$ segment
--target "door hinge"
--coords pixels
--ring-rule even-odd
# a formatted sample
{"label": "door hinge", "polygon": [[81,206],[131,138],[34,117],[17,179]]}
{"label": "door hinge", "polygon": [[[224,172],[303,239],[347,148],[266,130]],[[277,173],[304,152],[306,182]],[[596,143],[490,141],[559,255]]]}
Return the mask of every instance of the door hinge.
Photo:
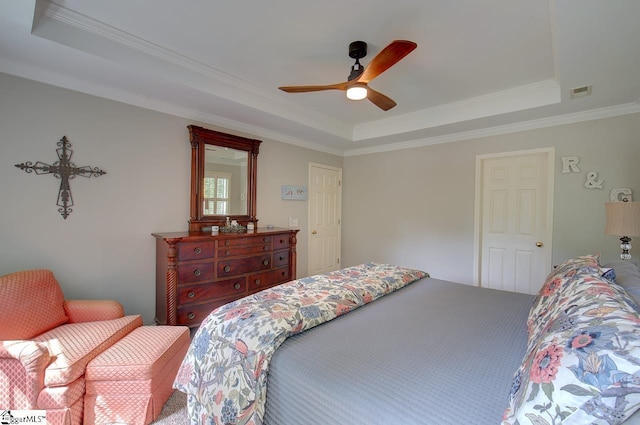
{"label": "door hinge", "polygon": [[337,264],[340,264],[340,258],[337,258]]}
{"label": "door hinge", "polygon": [[338,186],[341,186],[341,180],[338,180]]}

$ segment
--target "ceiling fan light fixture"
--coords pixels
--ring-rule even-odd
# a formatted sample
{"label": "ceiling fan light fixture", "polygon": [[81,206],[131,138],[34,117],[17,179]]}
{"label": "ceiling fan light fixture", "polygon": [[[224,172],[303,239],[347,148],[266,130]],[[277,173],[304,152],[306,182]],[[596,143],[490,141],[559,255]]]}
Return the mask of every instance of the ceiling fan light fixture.
{"label": "ceiling fan light fixture", "polygon": [[359,41],[351,43],[349,47],[349,56],[356,60],[346,81],[334,84],[293,86],[282,86],[278,88],[288,93],[298,93],[315,92],[327,90],[334,90],[345,91],[348,99],[357,100],[367,99],[376,106],[385,112],[396,106],[396,102],[372,88],[369,94],[369,83],[410,53],[417,47],[417,43],[406,40],[394,40],[377,54],[364,69],[358,60],[367,55],[367,46],[365,42]]}
{"label": "ceiling fan light fixture", "polygon": [[347,89],[346,91],[346,95],[348,99],[353,100],[362,100],[366,98],[367,96],[367,87],[363,84],[355,84]]}

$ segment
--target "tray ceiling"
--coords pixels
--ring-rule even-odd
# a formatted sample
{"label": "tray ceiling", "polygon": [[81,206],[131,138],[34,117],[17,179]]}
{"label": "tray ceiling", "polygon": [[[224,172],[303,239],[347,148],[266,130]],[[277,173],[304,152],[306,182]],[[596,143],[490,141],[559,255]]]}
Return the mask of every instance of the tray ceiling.
{"label": "tray ceiling", "polygon": [[[640,111],[640,50],[639,1],[629,0],[606,2],[595,0],[530,1],[526,0],[395,0],[392,5],[386,0],[302,2],[295,0],[236,2],[179,2],[167,0],[4,0],[0,23],[0,71],[208,123],[234,131],[345,155],[410,147]],[[339,83],[346,80],[353,61],[348,55],[348,43],[357,40],[368,42],[369,54],[360,62],[364,65],[395,38],[416,41],[418,48],[369,84],[399,104],[386,113],[367,101],[349,101],[341,91],[290,94],[277,90],[277,86]],[[570,99],[571,89],[592,84],[592,95]]]}

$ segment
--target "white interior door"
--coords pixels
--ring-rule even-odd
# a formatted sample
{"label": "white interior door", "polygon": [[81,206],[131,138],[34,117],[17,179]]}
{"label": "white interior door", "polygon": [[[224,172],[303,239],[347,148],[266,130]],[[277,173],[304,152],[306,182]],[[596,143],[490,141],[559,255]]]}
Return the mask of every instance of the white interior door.
{"label": "white interior door", "polygon": [[484,287],[533,294],[537,293],[551,267],[551,244],[554,153],[552,149],[479,157],[478,167],[480,171],[479,182],[480,203],[479,208],[480,216],[476,223],[480,225],[480,235],[479,284]]}
{"label": "white interior door", "polygon": [[342,174],[342,169],[319,164],[310,163],[309,204],[309,275],[323,274],[340,268],[341,238],[341,200],[342,190],[341,186]]}

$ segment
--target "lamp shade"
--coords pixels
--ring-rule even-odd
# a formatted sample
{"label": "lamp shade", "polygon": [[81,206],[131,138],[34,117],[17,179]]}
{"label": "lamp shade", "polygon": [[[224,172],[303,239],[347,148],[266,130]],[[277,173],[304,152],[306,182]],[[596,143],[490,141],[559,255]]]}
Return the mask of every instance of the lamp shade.
{"label": "lamp shade", "polygon": [[608,203],[605,203],[606,215],[606,225],[605,234],[609,235],[634,237],[635,236],[640,236],[640,202],[612,202]]}

